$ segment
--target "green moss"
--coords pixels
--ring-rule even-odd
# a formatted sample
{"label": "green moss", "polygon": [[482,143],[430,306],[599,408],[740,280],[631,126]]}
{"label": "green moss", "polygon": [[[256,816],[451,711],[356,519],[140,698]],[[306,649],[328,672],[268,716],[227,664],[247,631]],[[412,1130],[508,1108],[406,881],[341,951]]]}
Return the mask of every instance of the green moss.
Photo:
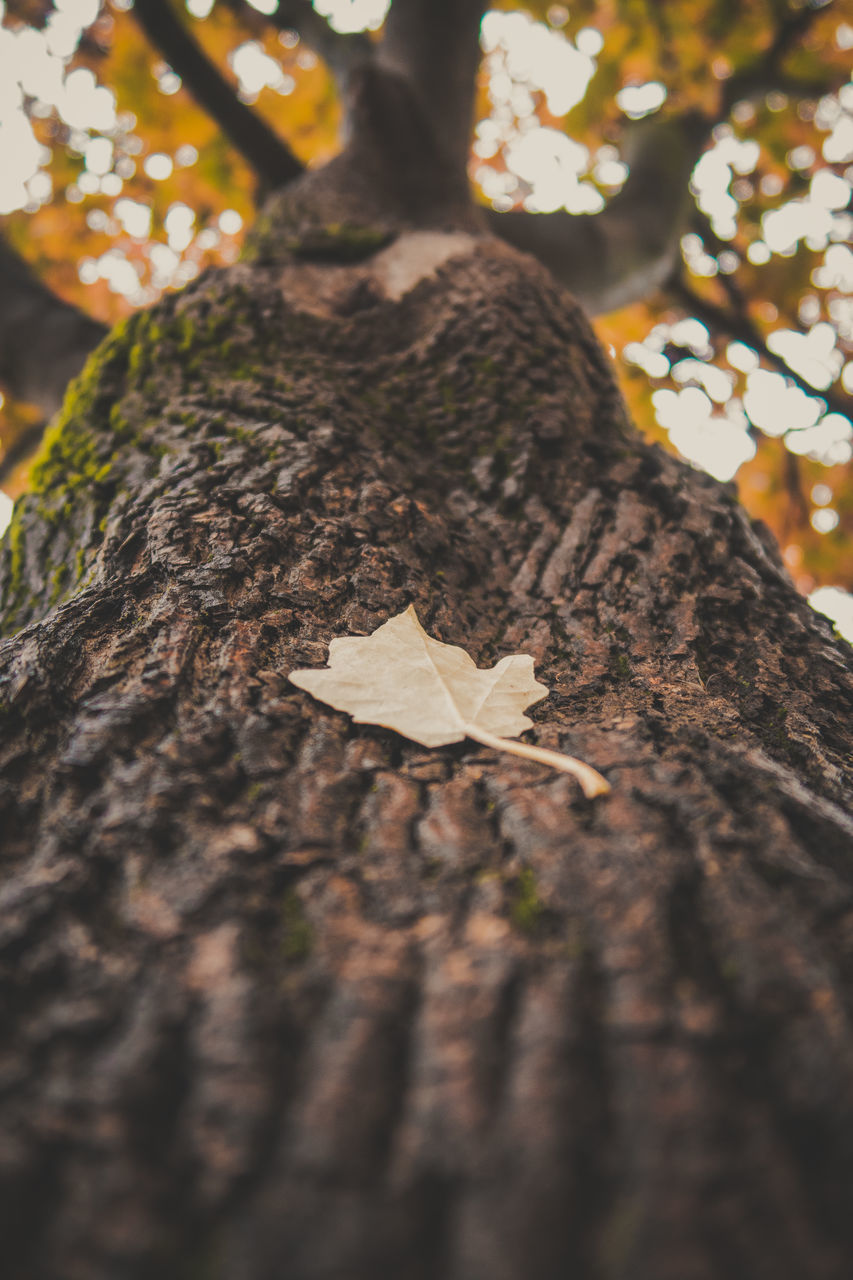
{"label": "green moss", "polygon": [[152,352],[162,339],[163,331],[159,322],[152,312],[139,312],[127,321],[123,336],[127,345],[127,372],[134,381],[141,383],[150,366]]}
{"label": "green moss", "polygon": [[241,258],[245,262],[263,262],[279,260],[286,255],[339,263],[359,262],[373,255],[394,237],[387,229],[371,225],[343,222],[312,223],[309,218],[295,210],[287,225],[282,225],[281,210],[277,216],[262,214],[257,218],[246,240]]}
{"label": "green moss", "polygon": [[313,942],[313,932],[309,923],[305,917],[301,901],[296,892],[290,889],[283,897],[281,908],[283,935],[281,947],[282,954],[286,961],[294,963],[304,960],[310,953]]}
{"label": "green moss", "polygon": [[483,357],[477,359],[474,366],[475,375],[475,379],[478,385],[482,386],[492,381],[498,375],[498,368],[495,361],[492,357]]}
{"label": "green moss", "polygon": [[249,429],[234,423],[226,428],[228,436],[231,438],[241,442],[251,442],[254,438],[254,433]]}
{"label": "green moss", "polygon": [[358,262],[371,256],[389,242],[390,237],[387,231],[368,226],[342,223],[328,223],[307,230],[297,236],[285,239],[285,247],[297,257],[341,263]]}
{"label": "green moss", "polygon": [[787,708],[781,706],[777,706],[775,711],[769,715],[766,721],[766,728],[768,736],[778,739],[780,743],[788,745],[789,740],[785,725],[787,718]]}
{"label": "green moss", "polygon": [[273,228],[273,219],[268,213],[260,212],[256,216],[251,228],[246,237],[240,255],[240,262],[255,263],[265,260],[270,247],[275,243]]}
{"label": "green moss", "polygon": [[101,472],[104,464],[97,451],[95,438],[82,419],[76,416],[68,418],[64,416],[46,432],[41,448],[31,471],[31,492],[44,493],[60,485],[66,488],[72,488],[83,483],[95,484],[95,476]]}
{"label": "green moss", "polygon": [[349,251],[362,253],[375,251],[389,241],[389,231],[375,227],[344,223],[329,223],[319,229],[323,238],[332,242],[337,246],[343,246]]}
{"label": "green moss", "polygon": [[188,313],[184,313],[176,317],[174,324],[174,335],[178,350],[182,352],[189,352],[197,345],[198,341],[197,327]]}
{"label": "green moss", "polygon": [[[115,463],[120,445],[131,438],[131,429],[118,408],[116,390],[125,383],[131,354],[145,318],[136,316],[120,324],[92,353],[79,376],[70,383],[62,409],[46,432],[30,472],[30,491],[17,507],[5,539],[4,632],[9,633],[25,612],[52,607],[80,581],[85,570],[86,554],[68,552],[69,541],[77,542],[75,522],[80,525],[94,516],[95,527],[103,530],[107,506],[116,488]],[[41,565],[32,583],[27,579],[28,545],[33,540],[32,559]],[[80,509],[87,509],[86,517],[74,516]],[[61,526],[65,531],[61,537],[53,538]]]}
{"label": "green moss", "polygon": [[59,563],[51,572],[49,576],[50,593],[48,603],[51,608],[57,602],[62,593],[65,582],[68,575],[68,566],[63,563]]}
{"label": "green moss", "polygon": [[111,430],[118,436],[122,436],[130,433],[131,429],[129,424],[122,415],[120,405],[117,403],[111,406],[109,414],[109,425]]}
{"label": "green moss", "polygon": [[[112,468],[112,454],[118,441],[129,438],[131,430],[116,403],[110,403],[110,385],[116,374],[122,374],[129,366],[143,317],[132,317],[118,326],[90,356],[79,376],[71,382],[62,408],[55,422],[46,432],[30,473],[30,492],[42,494],[59,487],[69,491],[82,484],[90,488],[108,483]],[[92,424],[103,422],[105,416],[113,439],[106,439]]]}
{"label": "green moss", "polygon": [[472,873],[475,884],[486,884],[497,881],[503,882],[505,878],[501,871],[491,866],[476,868]]}
{"label": "green moss", "polygon": [[519,930],[527,934],[535,934],[541,922],[545,908],[539,896],[534,873],[531,868],[525,868],[518,876],[515,893],[510,910],[512,922]]}
{"label": "green moss", "polygon": [[61,412],[61,420],[77,414],[89,412],[97,399],[105,372],[117,363],[126,366],[128,347],[132,345],[134,332],[138,325],[138,317],[131,317],[117,324],[107,337],[91,352],[79,375],[69,385]]}
{"label": "green moss", "polygon": [[16,594],[22,582],[24,561],[24,536],[23,529],[22,508],[20,504],[16,504],[6,535],[6,542],[9,549],[10,559],[10,576],[9,589],[10,595]]}

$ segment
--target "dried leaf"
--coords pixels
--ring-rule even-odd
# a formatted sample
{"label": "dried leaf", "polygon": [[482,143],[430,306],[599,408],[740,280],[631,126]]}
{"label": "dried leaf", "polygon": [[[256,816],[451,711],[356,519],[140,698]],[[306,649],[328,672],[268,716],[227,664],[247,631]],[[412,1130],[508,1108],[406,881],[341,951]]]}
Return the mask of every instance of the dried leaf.
{"label": "dried leaf", "polygon": [[591,767],[571,757],[509,740],[533,726],[523,710],[548,695],[548,689],[534,679],[533,659],[528,655],[505,656],[492,669],[479,669],[464,649],[437,641],[424,631],[412,605],[366,637],[348,637],[331,640],[327,669],[301,669],[290,674],[289,681],[326,703],[353,716],[354,721],[387,727],[429,748],[469,739],[545,764],[576,776],[588,798],[609,791],[609,783]]}

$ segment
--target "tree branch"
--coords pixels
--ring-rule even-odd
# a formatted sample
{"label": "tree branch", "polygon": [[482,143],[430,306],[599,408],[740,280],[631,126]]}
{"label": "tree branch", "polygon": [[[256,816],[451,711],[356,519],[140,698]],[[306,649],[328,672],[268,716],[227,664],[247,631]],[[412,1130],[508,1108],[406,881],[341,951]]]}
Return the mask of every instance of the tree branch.
{"label": "tree branch", "polygon": [[68,381],[79,372],[89,353],[107,332],[106,327],[58,297],[39,280],[29,266],[0,237],[0,379],[14,398],[37,406],[48,419],[60,407]]}
{"label": "tree branch", "polygon": [[463,168],[467,163],[473,119],[477,71],[480,59],[479,30],[483,13],[487,6],[485,0],[393,0],[377,55],[381,65],[406,79],[429,121],[439,149],[454,164]]}
{"label": "tree branch", "polygon": [[328,66],[343,88],[353,68],[370,61],[374,55],[374,45],[366,34],[345,35],[335,31],[324,17],[317,12],[310,0],[280,0],[277,10],[269,16],[269,20],[280,30],[293,30]]}
{"label": "tree branch", "polygon": [[789,366],[785,360],[770,349],[761,333],[747,314],[734,311],[710,302],[694,291],[682,276],[678,275],[668,283],[668,292],[695,316],[716,331],[724,333],[752,348],[772,367],[790,379],[808,396],[825,402],[828,409],[850,419],[853,415],[853,398],[833,389],[819,390]]}
{"label": "tree branch", "polygon": [[781,69],[782,61],[793,46],[808,30],[821,10],[816,7],[806,6],[791,11],[777,28],[771,44],[751,65],[735,73],[724,85],[719,118],[725,120],[736,102],[763,94],[772,89],[778,89],[803,95],[826,92],[826,85],[813,82],[796,82]]}
{"label": "tree branch", "polygon": [[[590,314],[600,314],[641,299],[654,288],[665,285],[679,262],[679,240],[691,217],[692,206],[687,180],[716,123],[726,118],[737,100],[790,82],[780,67],[785,55],[810,26],[819,10],[810,8],[794,11],[778,26],[770,46],[751,65],[726,82],[719,113],[712,118],[694,111],[677,118],[640,120],[626,135],[630,175],[625,185],[600,214],[588,215],[485,212],[492,233],[540,259],[575,295]],[[769,352],[768,359],[797,381],[797,375]],[[760,334],[747,340],[761,344]]]}
{"label": "tree branch", "polygon": [[170,7],[168,0],[136,0],[133,12],[142,30],[183,82],[195,100],[213,119],[255,172],[262,190],[267,191],[285,185],[300,175],[304,168],[287,146],[262,119],[238,99],[234,89],[210,60]]}
{"label": "tree branch", "polygon": [[546,214],[485,212],[492,233],[538,258],[565,284],[591,314],[601,314],[640,299],[668,280],[679,253],[680,238],[688,220],[692,203],[688,187],[689,176],[703,147],[712,124],[703,116],[692,112],[682,116],[636,122],[627,135],[626,159],[630,164],[630,174],[623,188],[599,214],[573,215],[562,211]]}

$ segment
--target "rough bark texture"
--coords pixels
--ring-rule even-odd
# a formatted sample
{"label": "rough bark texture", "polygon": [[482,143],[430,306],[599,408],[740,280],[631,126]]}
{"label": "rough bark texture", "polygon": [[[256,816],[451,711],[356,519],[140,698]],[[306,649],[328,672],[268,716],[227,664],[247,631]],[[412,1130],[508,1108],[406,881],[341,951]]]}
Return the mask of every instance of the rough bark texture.
{"label": "rough bark texture", "polygon": [[[0,1106],[4,1276],[9,1280],[376,1280],[847,1280],[853,1261],[853,1034],[853,827],[849,815],[853,695],[848,649],[796,594],[773,549],[724,488],[638,440],[627,423],[609,370],[578,310],[532,263],[483,238],[407,290],[380,253],[366,265],[244,265],[203,279],[107,340],[72,396],[8,538],[2,571],[9,631],[24,627],[0,648],[2,811]],[[534,709],[534,741],[586,758],[610,778],[612,795],[586,803],[573,780],[466,745],[431,753],[324,708],[286,683],[289,669],[322,663],[333,635],[368,631],[413,600],[434,635],[465,646],[483,665],[511,651],[530,651],[552,696]]]}

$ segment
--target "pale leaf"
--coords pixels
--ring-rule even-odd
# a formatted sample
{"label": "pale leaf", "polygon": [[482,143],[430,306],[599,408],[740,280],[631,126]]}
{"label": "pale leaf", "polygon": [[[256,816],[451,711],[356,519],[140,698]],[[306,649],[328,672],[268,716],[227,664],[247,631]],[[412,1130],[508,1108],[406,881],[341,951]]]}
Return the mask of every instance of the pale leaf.
{"label": "pale leaf", "polygon": [[366,637],[348,637],[331,640],[327,669],[302,669],[289,674],[290,681],[320,700],[351,715],[356,722],[386,727],[430,749],[471,738],[483,744],[545,764],[576,776],[588,797],[607,792],[610,785],[589,765],[559,753],[509,740],[533,726],[523,709],[547,696],[549,689],[535,680],[533,660],[528,654],[503,657],[492,669],[479,669],[464,649],[435,640],[424,631],[412,605]]}

